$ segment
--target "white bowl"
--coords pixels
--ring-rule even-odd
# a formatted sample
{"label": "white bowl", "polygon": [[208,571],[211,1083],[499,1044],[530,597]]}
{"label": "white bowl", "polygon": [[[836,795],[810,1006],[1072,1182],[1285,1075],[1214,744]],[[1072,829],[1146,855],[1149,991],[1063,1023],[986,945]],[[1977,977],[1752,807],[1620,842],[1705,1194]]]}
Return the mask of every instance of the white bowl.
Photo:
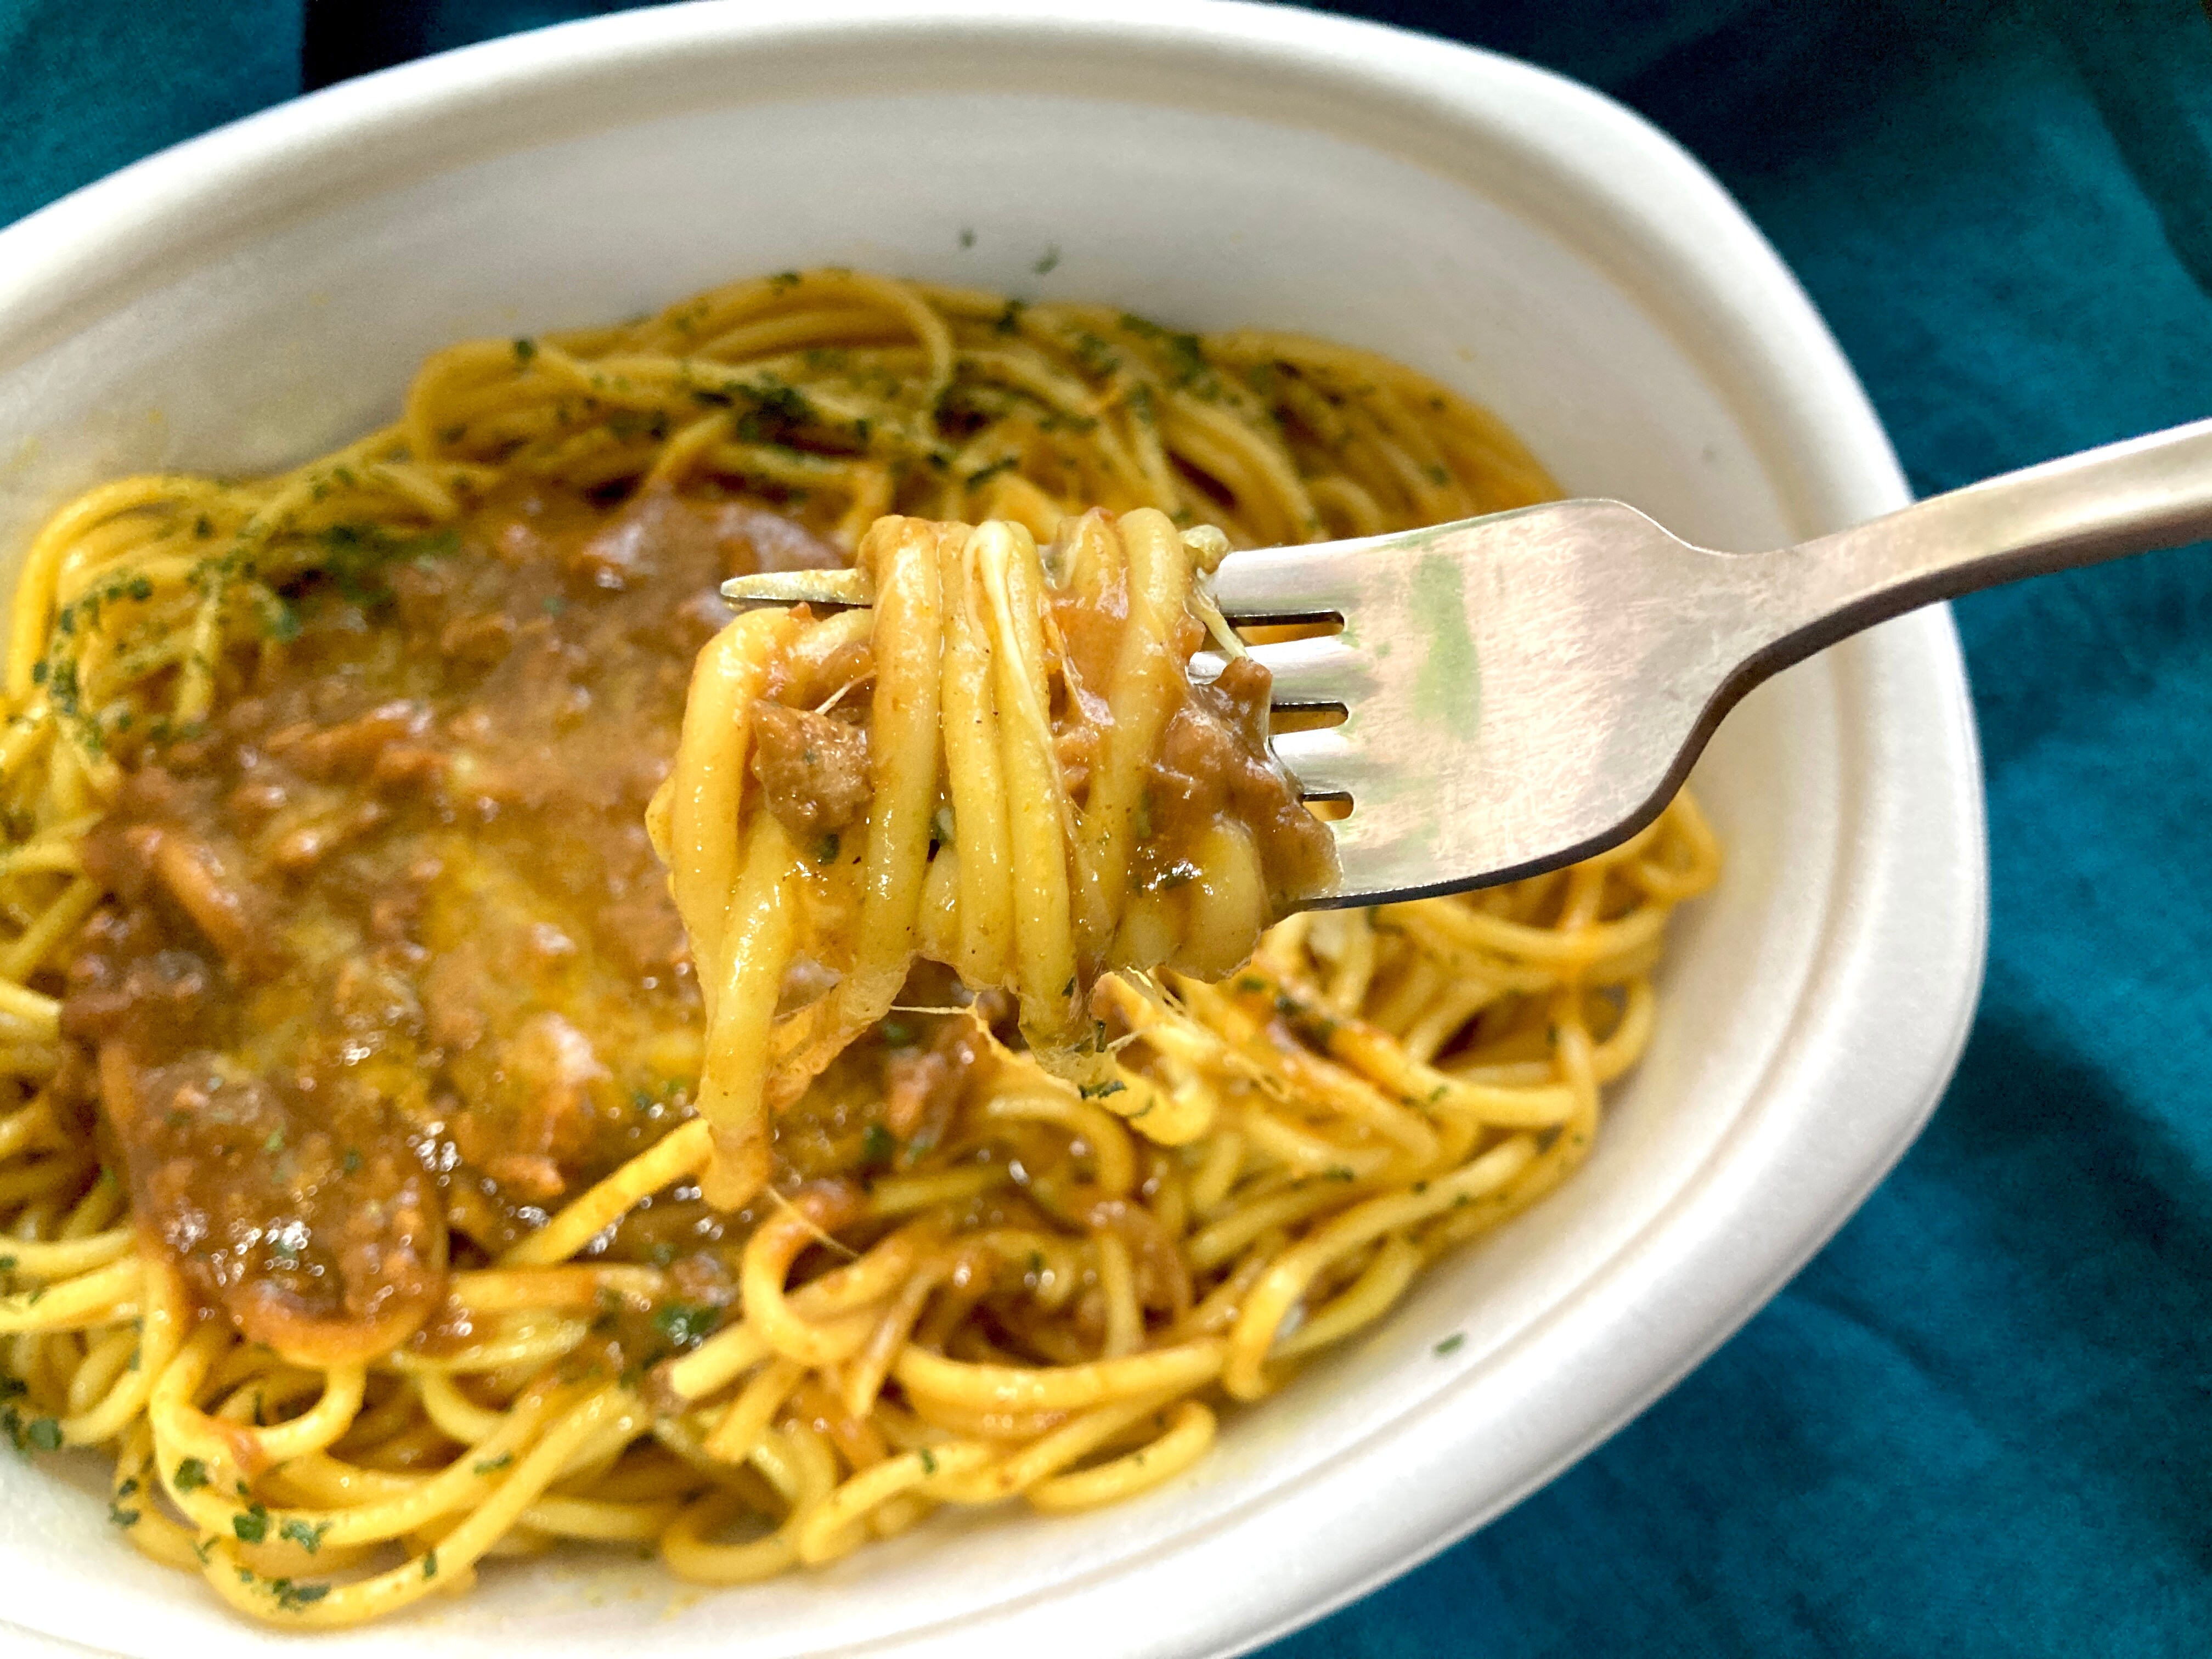
{"label": "white bowl", "polygon": [[[107,475],[161,465],[241,471],[296,461],[386,416],[416,361],[449,340],[622,317],[732,275],[826,262],[1127,305],[1188,327],[1264,322],[1348,340],[1414,362],[1499,410],[1574,492],[1620,495],[1707,544],[1748,549],[1820,532],[1902,504],[1907,495],[1874,414],[1805,296],[1723,191],[1666,137],[1601,96],[1523,65],[1414,36],[1277,8],[1087,0],[1048,6],[818,0],[631,13],[484,46],[355,82],[258,116],[128,169],[0,234],[0,546],[12,550],[65,495]],[[1889,624],[1773,682],[1729,720],[1697,777],[1729,854],[1723,884],[1678,919],[1657,1037],[1583,1173],[1531,1215],[1438,1267],[1380,1332],[1228,1425],[1217,1452],[1186,1479],[1129,1505],[1079,1517],[947,1516],[825,1571],[728,1593],[684,1590],[649,1564],[581,1558],[493,1569],[471,1596],[322,1644],[352,1654],[462,1655],[496,1638],[541,1656],[878,1651],[973,1655],[1044,1641],[1059,1654],[1193,1655],[1250,1645],[1358,1595],[1497,1513],[1595,1445],[1737,1328],[1839,1224],[1917,1132],[1953,1066],[1978,987],[1986,899],[1978,764],[1957,642],[1940,610]],[[192,1581],[140,1560],[76,1485],[9,1459],[0,1466],[0,1569],[16,1652],[297,1652],[286,1637],[240,1625]]]}

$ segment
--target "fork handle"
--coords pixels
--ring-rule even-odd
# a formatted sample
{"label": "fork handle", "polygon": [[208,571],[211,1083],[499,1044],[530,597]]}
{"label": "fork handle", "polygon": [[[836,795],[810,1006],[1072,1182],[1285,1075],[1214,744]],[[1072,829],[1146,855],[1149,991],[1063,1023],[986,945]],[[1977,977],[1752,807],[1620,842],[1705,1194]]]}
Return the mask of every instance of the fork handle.
{"label": "fork handle", "polygon": [[1759,678],[1857,631],[1916,607],[2026,577],[2212,538],[2212,419],[2100,447],[1943,494],[1844,531],[1743,562],[1739,573],[1753,585],[1747,600],[1768,641],[1747,666]]}

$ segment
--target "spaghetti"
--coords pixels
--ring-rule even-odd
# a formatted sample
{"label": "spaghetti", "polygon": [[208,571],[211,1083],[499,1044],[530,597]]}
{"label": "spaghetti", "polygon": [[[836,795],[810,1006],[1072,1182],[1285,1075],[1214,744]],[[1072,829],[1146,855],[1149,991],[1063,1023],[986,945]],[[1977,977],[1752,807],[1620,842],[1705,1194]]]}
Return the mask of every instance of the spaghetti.
{"label": "spaghetti", "polygon": [[[1218,530],[1179,533],[1163,512],[1072,518],[1043,556],[1025,526],[884,518],[865,536],[854,569],[835,576],[740,578],[725,591],[811,589],[863,598],[866,607],[819,623],[805,613],[754,614],[734,623],[700,656],[677,762],[649,818],[699,965],[708,1024],[698,1107],[715,1137],[705,1190],[726,1209],[750,1200],[772,1176],[771,1122],[834,1057],[890,1012],[919,956],[955,968],[966,988],[1017,994],[1021,1036],[1053,1073],[1170,1142],[1196,1133],[1140,1072],[1114,1063],[1088,989],[1107,967],[1222,977],[1248,957],[1266,924],[1334,885],[1334,844],[1267,748],[1269,679],[1212,608],[1198,580],[1226,548]],[[1218,679],[1194,687],[1186,668],[1208,624],[1231,654]],[[821,993],[785,1011],[787,981],[802,969]],[[865,710],[848,692],[872,683]]]}
{"label": "spaghetti", "polygon": [[[903,959],[784,964],[766,1015],[850,993],[777,1096],[763,1185],[721,1189],[701,1079],[727,1007],[764,1006],[727,937],[685,940],[645,832],[646,802],[674,765],[693,655],[730,620],[714,592],[726,577],[843,562],[884,515],[1017,526],[1038,542],[1092,506],[1176,549],[1202,523],[1238,545],[1364,533],[1528,503],[1551,486],[1495,420],[1409,370],[1345,348],[1257,331],[1193,337],[1120,314],[817,270],[732,284],[627,326],[453,347],[425,363],[397,424],[280,477],[240,483],[167,474],[108,483],[63,508],[32,544],[16,590],[0,740],[0,1273],[1,1425],[24,1449],[102,1448],[114,1457],[111,1517],[134,1545],[254,1616],[301,1627],[354,1624],[468,1585],[483,1560],[573,1540],[651,1547],[684,1578],[729,1584],[836,1559],[951,1504],[1087,1508],[1159,1485],[1205,1453],[1223,1401],[1255,1398],[1389,1310],[1428,1260],[1540,1199],[1589,1153],[1601,1091],[1647,1044],[1667,915],[1714,878],[1716,846],[1688,798],[1598,860],[1470,897],[1289,917],[1219,983],[1166,967],[1097,983],[1109,1044],[1072,1079],[1019,1041],[1013,1009]],[[907,858],[922,953],[1029,989],[1048,1038],[1070,1018],[1021,931],[997,932],[968,861],[931,862]],[[1115,956],[1218,969],[1224,930],[1184,918],[1139,950],[1129,919],[1085,911],[1079,882],[1066,903],[1068,947],[1086,974]],[[815,677],[765,701],[811,712],[834,694],[836,620],[751,619]]]}

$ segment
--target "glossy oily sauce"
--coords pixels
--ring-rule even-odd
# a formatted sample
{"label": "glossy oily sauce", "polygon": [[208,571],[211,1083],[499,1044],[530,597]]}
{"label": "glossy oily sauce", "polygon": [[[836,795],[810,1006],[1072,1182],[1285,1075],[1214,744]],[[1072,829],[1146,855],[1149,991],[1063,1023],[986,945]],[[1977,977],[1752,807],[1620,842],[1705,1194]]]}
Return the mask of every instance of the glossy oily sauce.
{"label": "glossy oily sauce", "polygon": [[[741,501],[647,494],[610,512],[576,495],[510,486],[444,535],[406,542],[371,528],[328,536],[325,567],[289,592],[265,639],[240,653],[211,723],[125,752],[126,785],[84,850],[88,871],[114,896],[88,925],[70,968],[63,1024],[77,1049],[56,1093],[88,1116],[103,1099],[139,1216],[204,1303],[289,1356],[325,1364],[373,1356],[416,1330],[442,1302],[449,1261],[489,1259],[682,1120],[698,1064],[699,1005],[679,923],[642,825],[645,805],[674,750],[693,655],[728,616],[715,588],[729,574],[838,562],[834,550],[790,520]],[[704,1211],[635,1214],[604,1253],[670,1255],[672,1230],[694,1239]]]}
{"label": "glossy oily sauce", "polygon": [[[742,501],[647,491],[614,508],[541,484],[511,484],[445,533],[409,540],[371,526],[328,533],[319,568],[289,587],[260,639],[232,653],[215,715],[204,729],[146,732],[119,748],[124,787],[82,848],[86,871],[111,896],[85,927],[69,968],[62,1024],[73,1046],[56,1098],[114,1139],[141,1226],[179,1267],[199,1302],[290,1358],[319,1365],[369,1359],[408,1340],[465,1339],[446,1300],[451,1267],[487,1264],[690,1115],[702,1061],[702,1009],[682,926],[645,829],[646,807],[675,752],[694,658],[730,614],[716,589],[731,574],[839,563],[836,550],[793,520]],[[1204,836],[1225,821],[1257,837],[1269,872],[1295,886],[1327,858],[1327,836],[1266,750],[1267,673],[1240,659],[1212,684],[1188,687],[1151,769],[1133,885],[1170,897],[1205,878]],[[872,1131],[927,1146],[953,1109],[976,1056],[939,1054],[938,1021],[923,1018],[860,1043],[776,1128],[778,1186],[859,1172]],[[867,648],[823,667],[849,695],[828,714],[763,700],[754,709],[753,780],[803,846],[827,844],[868,811]],[[686,1182],[636,1206],[586,1255],[664,1267],[686,1304],[726,1304],[752,1212],[715,1213]],[[1098,744],[1098,723],[1067,709],[1059,760],[1079,796]],[[1078,657],[1100,657],[1119,615],[1111,603],[1091,616],[1058,611]],[[795,970],[786,994],[801,1000],[821,988]],[[927,1006],[961,995],[945,974]]]}

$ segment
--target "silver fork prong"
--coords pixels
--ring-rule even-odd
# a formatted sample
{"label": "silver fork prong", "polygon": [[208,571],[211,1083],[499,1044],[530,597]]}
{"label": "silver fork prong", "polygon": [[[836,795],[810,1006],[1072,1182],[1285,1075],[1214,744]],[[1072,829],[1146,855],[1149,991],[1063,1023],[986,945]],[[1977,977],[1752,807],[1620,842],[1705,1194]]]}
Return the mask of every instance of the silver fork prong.
{"label": "silver fork prong", "polygon": [[1375,687],[1372,654],[1355,651],[1340,635],[1264,644],[1250,647],[1249,655],[1269,672],[1273,681],[1272,703],[1283,708],[1351,707]]}
{"label": "silver fork prong", "polygon": [[1331,823],[1339,859],[1340,886],[1335,902],[1362,902],[1388,885],[1387,880],[1376,880],[1376,854],[1391,839],[1389,829],[1370,811],[1363,813],[1355,800],[1349,813]]}
{"label": "silver fork prong", "polygon": [[1341,620],[1360,591],[1359,557],[1384,538],[1380,538],[1237,552],[1224,561],[1212,577],[1212,596],[1223,616],[1234,623],[1260,623]]}
{"label": "silver fork prong", "polygon": [[[1269,672],[1273,684],[1270,701],[1273,707],[1289,708],[1347,708],[1376,684],[1371,660],[1334,635],[1253,646],[1245,653]],[[1220,653],[1206,652],[1193,655],[1188,668],[1193,681],[1205,684],[1217,679],[1227,662]]]}
{"label": "silver fork prong", "polygon": [[1304,795],[1309,798],[1348,795],[1357,799],[1375,777],[1375,760],[1346,738],[1343,726],[1277,733],[1271,738],[1271,746],[1278,759],[1297,781]]}

